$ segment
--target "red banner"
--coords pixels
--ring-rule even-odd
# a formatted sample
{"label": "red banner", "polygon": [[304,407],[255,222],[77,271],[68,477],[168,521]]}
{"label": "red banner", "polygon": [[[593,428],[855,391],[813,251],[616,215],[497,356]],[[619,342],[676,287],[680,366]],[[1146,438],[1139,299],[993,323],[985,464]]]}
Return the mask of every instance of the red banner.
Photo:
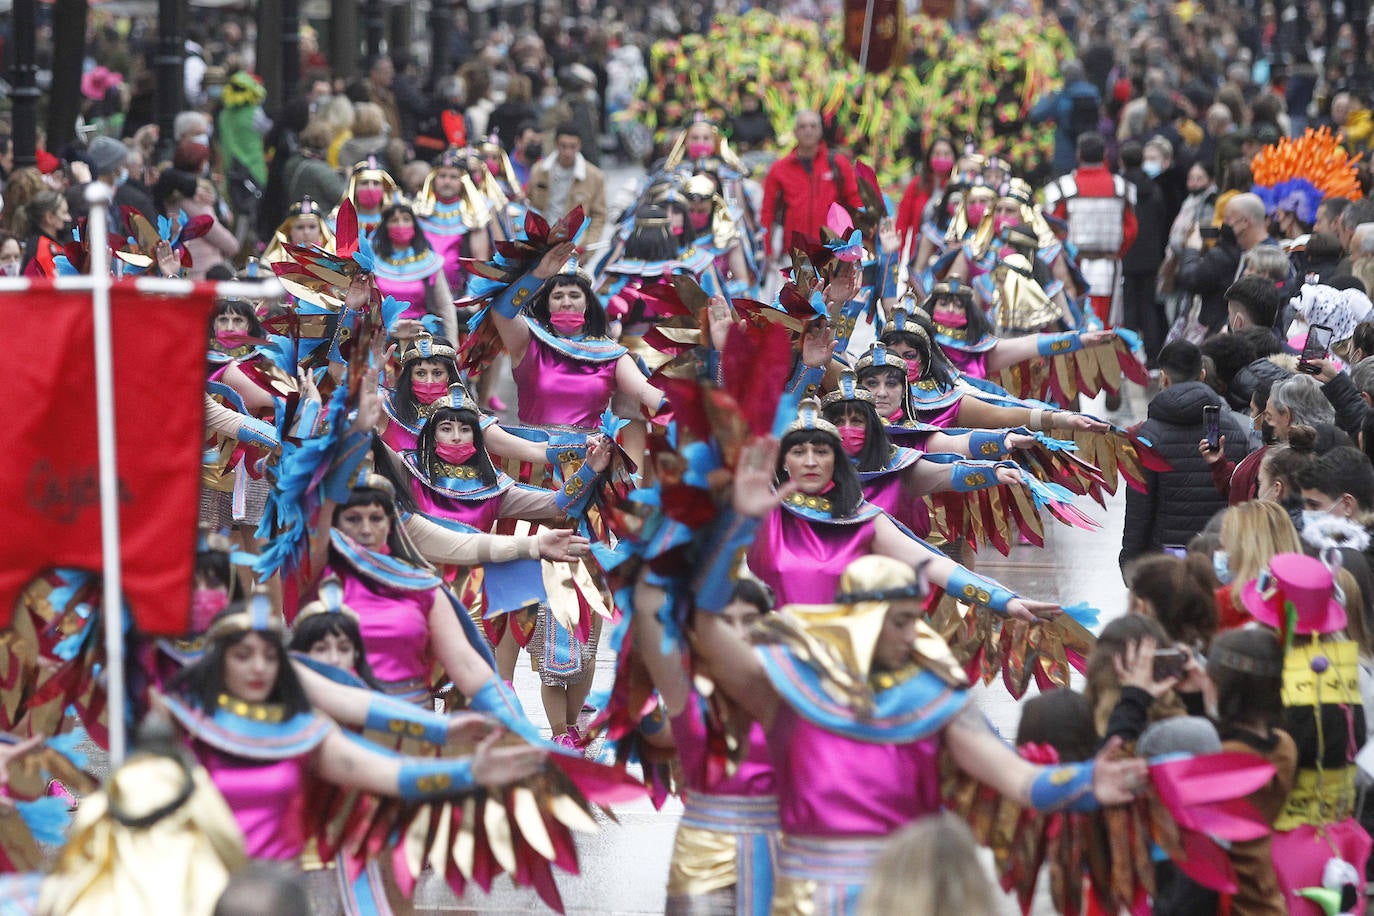
{"label": "red banner", "polygon": [[[8,626],[18,597],[33,577],[54,566],[102,569],[101,548],[92,293],[59,290],[37,280],[27,293],[0,293],[0,326],[5,327],[7,344],[0,348],[0,381],[6,398],[0,410],[6,441],[0,452],[0,626]],[[186,629],[190,606],[204,425],[205,338],[214,289],[208,285],[185,297],[154,297],[122,284],[111,291],[123,591],[139,630],[150,635],[181,635]]]}
{"label": "red banner", "polygon": [[904,52],[904,0],[844,0],[844,51],[859,63],[866,63],[863,56],[865,36],[868,40],[866,72],[881,73],[901,62]]}

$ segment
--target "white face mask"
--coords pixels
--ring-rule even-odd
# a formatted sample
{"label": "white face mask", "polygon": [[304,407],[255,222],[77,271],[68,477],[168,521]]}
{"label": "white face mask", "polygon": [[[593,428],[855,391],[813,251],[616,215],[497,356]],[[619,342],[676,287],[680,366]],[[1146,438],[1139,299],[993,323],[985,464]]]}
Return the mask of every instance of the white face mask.
{"label": "white face mask", "polygon": [[1334,505],[1324,510],[1318,510],[1304,509],[1301,514],[1304,528],[1314,524],[1319,524],[1331,515],[1331,509]]}
{"label": "white face mask", "polygon": [[0,276],[13,277],[19,276],[20,272],[21,262],[17,260],[10,262],[0,264]]}

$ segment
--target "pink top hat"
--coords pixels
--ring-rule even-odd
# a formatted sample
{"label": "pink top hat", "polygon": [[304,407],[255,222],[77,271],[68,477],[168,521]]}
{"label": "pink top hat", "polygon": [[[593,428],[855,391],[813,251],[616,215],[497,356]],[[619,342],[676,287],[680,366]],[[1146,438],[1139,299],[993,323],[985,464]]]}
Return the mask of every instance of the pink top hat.
{"label": "pink top hat", "polygon": [[1276,554],[1257,578],[1246,585],[1242,594],[1242,603],[1259,622],[1280,630],[1285,629],[1286,605],[1291,602],[1296,616],[1294,631],[1298,634],[1323,634],[1343,629],[1347,623],[1346,611],[1333,597],[1334,582],[1332,572],[1318,559],[1297,553]]}

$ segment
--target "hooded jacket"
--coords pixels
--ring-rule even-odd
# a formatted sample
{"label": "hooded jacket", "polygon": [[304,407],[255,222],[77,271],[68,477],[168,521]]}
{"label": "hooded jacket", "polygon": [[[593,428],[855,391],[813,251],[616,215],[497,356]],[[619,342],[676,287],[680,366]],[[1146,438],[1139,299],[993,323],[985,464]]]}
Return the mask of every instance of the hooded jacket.
{"label": "hooded jacket", "polygon": [[1222,397],[1201,381],[1176,383],[1160,391],[1148,404],[1147,418],[1138,429],[1139,434],[1152,443],[1174,470],[1159,473],[1145,470],[1146,493],[1128,489],[1120,561],[1122,566],[1144,553],[1161,549],[1164,545],[1184,545],[1204,527],[1213,514],[1227,507],[1226,499],[1214,486],[1209,466],[1197,448],[1204,435],[1203,407],[1221,406],[1220,421],[1227,459],[1238,462],[1247,452],[1245,425],[1226,405]]}

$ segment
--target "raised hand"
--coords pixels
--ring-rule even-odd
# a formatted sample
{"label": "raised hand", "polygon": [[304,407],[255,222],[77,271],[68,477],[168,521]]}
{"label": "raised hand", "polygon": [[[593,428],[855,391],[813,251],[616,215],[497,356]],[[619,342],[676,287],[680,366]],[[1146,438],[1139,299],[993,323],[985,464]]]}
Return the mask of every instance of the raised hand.
{"label": "raised hand", "polygon": [[570,241],[555,246],[546,253],[533,271],[533,277],[542,280],[546,280],[560,273],[574,252],[576,247],[574,243]]}
{"label": "raised hand", "polygon": [[778,439],[771,437],[759,437],[742,448],[734,474],[732,492],[732,503],[735,511],[744,516],[761,518],[777,507],[789,496],[797,490],[797,485],[790,481],[774,489],[775,468],[780,444]]}

